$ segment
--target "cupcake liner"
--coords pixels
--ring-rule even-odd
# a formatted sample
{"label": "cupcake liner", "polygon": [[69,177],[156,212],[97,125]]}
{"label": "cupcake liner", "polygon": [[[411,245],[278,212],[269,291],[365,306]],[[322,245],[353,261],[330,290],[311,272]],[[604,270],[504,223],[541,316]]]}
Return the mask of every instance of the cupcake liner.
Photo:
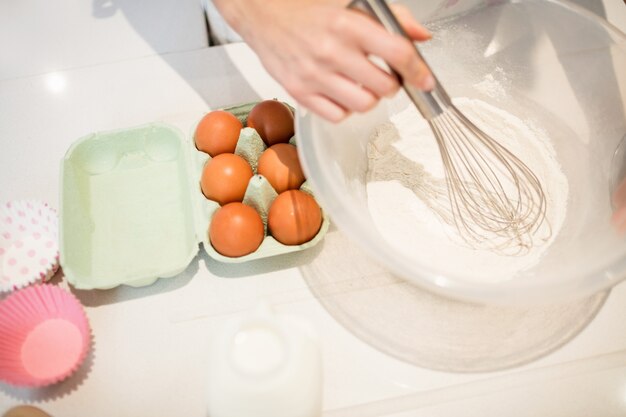
{"label": "cupcake liner", "polygon": [[0,293],[12,291],[30,284],[49,280],[54,274],[58,268],[59,262],[58,239],[58,220],[56,212],[46,204],[38,201],[12,201],[0,206]]}
{"label": "cupcake liner", "polygon": [[74,295],[58,287],[47,284],[40,284],[16,291],[0,303],[0,380],[16,386],[36,387],[48,385],[61,381],[76,371],[85,358],[90,347],[91,334],[87,318],[81,305]]}

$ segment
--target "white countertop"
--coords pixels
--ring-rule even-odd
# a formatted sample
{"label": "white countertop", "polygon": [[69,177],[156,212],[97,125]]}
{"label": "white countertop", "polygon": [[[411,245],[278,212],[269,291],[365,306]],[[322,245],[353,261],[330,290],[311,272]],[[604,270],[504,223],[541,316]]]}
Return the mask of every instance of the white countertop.
{"label": "white countertop", "polygon": [[85,1],[63,0],[22,0],[18,2],[0,2],[0,48],[3,52],[0,56],[0,76],[2,80],[46,73],[55,71],[119,61],[142,56],[191,50],[208,46],[206,23],[200,0],[168,0],[132,1],[102,0]]}
{"label": "white countertop", "polygon": [[[78,373],[64,383],[42,390],[22,390],[0,384],[0,413],[16,404],[32,402],[57,417],[89,416],[205,416],[206,349],[210,332],[218,322],[251,309],[260,298],[268,300],[278,311],[296,314],[310,321],[321,335],[324,358],[324,409],[326,415],[343,416],[391,415],[396,416],[468,416],[534,415],[541,416],[625,415],[626,411],[626,334],[622,320],[626,315],[626,285],[616,286],[593,322],[567,344],[547,356],[521,367],[495,373],[459,374],[431,371],[401,362],[369,346],[335,321],[311,293],[300,268],[312,254],[301,253],[239,266],[223,265],[204,256],[197,257],[183,274],[140,289],[122,287],[106,291],[76,291],[86,308],[94,333],[94,352]],[[283,90],[260,68],[257,59],[245,45],[152,56],[72,70],[0,81],[0,200],[39,198],[58,208],[60,160],[72,142],[89,132],[128,127],[158,120],[172,123],[188,133],[196,120],[210,108],[270,97],[289,100]]]}

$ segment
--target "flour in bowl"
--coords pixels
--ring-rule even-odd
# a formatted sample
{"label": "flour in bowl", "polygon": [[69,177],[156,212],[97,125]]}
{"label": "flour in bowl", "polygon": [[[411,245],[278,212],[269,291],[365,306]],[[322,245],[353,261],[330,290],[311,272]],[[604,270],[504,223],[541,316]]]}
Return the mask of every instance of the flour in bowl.
{"label": "flour in bowl", "polygon": [[391,121],[378,127],[368,142],[368,175],[367,191],[370,214],[379,232],[396,250],[422,264],[440,271],[483,281],[499,281],[509,279],[517,273],[536,264],[558,234],[566,214],[568,195],[568,181],[561,169],[550,141],[545,133],[528,125],[512,114],[477,99],[460,98],[453,100],[458,108],[480,128],[514,153],[534,172],[542,183],[547,200],[546,219],[534,236],[532,247],[522,255],[510,256],[489,250],[469,247],[460,236],[451,218],[444,170],[436,140],[428,124],[414,107],[410,106],[392,117]]}

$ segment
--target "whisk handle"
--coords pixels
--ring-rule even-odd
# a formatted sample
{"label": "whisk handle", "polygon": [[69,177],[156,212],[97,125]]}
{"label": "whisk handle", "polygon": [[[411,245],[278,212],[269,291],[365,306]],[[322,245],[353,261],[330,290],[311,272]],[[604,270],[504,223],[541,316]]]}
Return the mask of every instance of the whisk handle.
{"label": "whisk handle", "polygon": [[[451,106],[451,101],[448,95],[441,85],[434,74],[435,82],[435,86],[433,90],[429,92],[422,91],[410,84],[404,82],[400,74],[390,67],[392,74],[396,77],[411,100],[416,106],[424,118],[429,120],[442,113],[445,108]],[[384,0],[353,0],[347,7],[365,12],[380,22],[389,32],[401,35],[408,39],[410,39],[400,24],[387,4]],[[417,55],[426,65],[430,70],[430,67],[420,52],[417,46],[412,42]]]}

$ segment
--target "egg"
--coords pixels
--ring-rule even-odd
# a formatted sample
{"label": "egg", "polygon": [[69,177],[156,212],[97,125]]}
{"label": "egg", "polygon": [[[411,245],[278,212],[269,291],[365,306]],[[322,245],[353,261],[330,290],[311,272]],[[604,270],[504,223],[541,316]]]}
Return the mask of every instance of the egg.
{"label": "egg", "polygon": [[294,116],[290,108],[283,103],[277,100],[266,100],[255,105],[249,114],[247,120],[247,126],[255,129],[267,146],[271,146],[277,143],[287,143],[294,134]]}
{"label": "egg", "polygon": [[290,144],[281,143],[272,146],[264,151],[260,157],[258,162],[257,173],[264,176],[278,193],[291,189],[299,189],[305,179],[298,156],[296,147]]}
{"label": "egg", "polygon": [[319,232],[322,222],[322,213],[320,207],[312,196],[299,190],[290,190],[282,193],[275,199],[270,208],[268,216],[268,228],[272,236],[278,241],[286,245],[298,245],[309,241]]}
{"label": "egg", "polygon": [[50,415],[42,410],[38,408],[31,406],[25,405],[21,405],[10,409],[4,414],[3,413],[2,417],[50,417]]}
{"label": "egg", "polygon": [[217,252],[225,256],[232,257],[240,257],[251,253],[257,250],[261,244],[264,238],[264,227],[262,219],[255,209],[242,203],[235,202],[227,204],[217,210],[212,218],[209,228],[209,235],[210,243]]}
{"label": "egg", "polygon": [[226,111],[218,110],[211,112],[204,116],[197,126],[194,137],[196,148],[201,151],[207,153],[211,156],[214,156],[225,153],[233,153],[236,147],[240,132],[243,127],[242,123],[233,114]]}
{"label": "egg", "polygon": [[203,169],[201,180],[201,189],[206,198],[217,202],[221,205],[233,202],[239,202],[243,200],[249,181],[253,175],[252,169],[246,160],[236,154],[225,153],[208,160]]}

